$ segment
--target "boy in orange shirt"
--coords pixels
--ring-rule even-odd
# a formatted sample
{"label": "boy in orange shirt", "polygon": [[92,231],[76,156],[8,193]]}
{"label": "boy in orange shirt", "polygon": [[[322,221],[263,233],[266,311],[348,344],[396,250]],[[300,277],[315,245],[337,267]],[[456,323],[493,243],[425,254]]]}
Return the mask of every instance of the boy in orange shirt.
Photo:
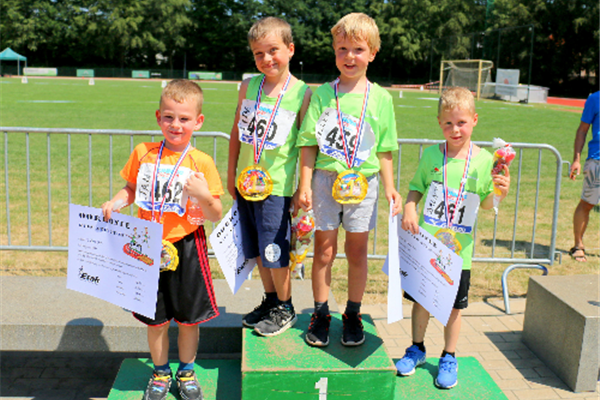
{"label": "boy in orange shirt", "polygon": [[223,194],[222,184],[215,165],[211,157],[191,146],[190,140],[194,131],[200,129],[204,120],[202,109],[203,91],[196,83],[186,80],[173,80],[164,88],[160,101],[160,109],[156,111],[157,122],[163,132],[164,140],[158,143],[142,143],[136,146],[120,175],[128,182],[112,199],[102,205],[104,217],[109,220],[112,210],[121,208],[134,202],[139,206],[138,217],[163,224],[163,245],[178,252],[179,263],[175,271],[161,271],[160,275],[155,318],[151,319],[135,313],[135,317],[148,326],[148,339],[154,371],[144,394],[144,400],[164,400],[169,392],[172,380],[168,357],[169,351],[168,329],[171,320],[175,319],[179,328],[179,366],[176,377],[181,398],[188,400],[202,399],[202,392],[193,368],[197,351],[199,335],[199,324],[219,315],[214,293],[208,260],[204,228],[188,221],[186,211],[191,204],[190,197],[196,198],[205,219],[215,222],[221,218],[222,208],[219,196]]}

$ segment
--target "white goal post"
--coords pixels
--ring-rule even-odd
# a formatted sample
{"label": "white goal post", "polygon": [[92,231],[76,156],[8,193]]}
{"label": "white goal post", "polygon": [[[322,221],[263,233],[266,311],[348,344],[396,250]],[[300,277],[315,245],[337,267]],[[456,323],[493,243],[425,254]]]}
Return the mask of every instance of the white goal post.
{"label": "white goal post", "polygon": [[476,93],[476,100],[480,99],[482,88],[486,82],[491,82],[491,70],[493,67],[493,62],[488,60],[478,60],[441,60],[439,93],[441,94],[444,87],[456,86],[465,87]]}

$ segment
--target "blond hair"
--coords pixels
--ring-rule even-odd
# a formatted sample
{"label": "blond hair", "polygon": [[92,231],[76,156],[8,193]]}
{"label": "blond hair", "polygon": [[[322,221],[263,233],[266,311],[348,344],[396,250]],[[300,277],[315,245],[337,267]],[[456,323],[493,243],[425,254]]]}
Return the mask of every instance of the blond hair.
{"label": "blond hair", "polygon": [[335,39],[338,35],[342,35],[344,38],[348,38],[354,41],[364,40],[368,43],[369,49],[373,52],[379,51],[381,44],[378,27],[374,20],[364,13],[349,13],[338,21],[331,31],[335,46]]}
{"label": "blond hair", "polygon": [[185,101],[195,101],[197,113],[199,116],[202,112],[203,96],[203,92],[200,86],[196,83],[192,81],[184,79],[176,79],[169,82],[166,87],[162,90],[159,106],[162,106],[162,102],[163,98],[167,98],[173,100],[178,103],[182,103]]}
{"label": "blond hair", "polygon": [[468,111],[471,115],[475,115],[475,103],[473,95],[469,89],[462,87],[450,87],[443,92],[439,100],[438,107],[438,116],[440,116],[443,111],[450,111],[458,108],[459,110]]}
{"label": "blond hair", "polygon": [[254,23],[250,29],[247,36],[249,44],[251,44],[273,33],[279,36],[285,45],[288,46],[293,43],[293,39],[291,27],[286,21],[276,17],[265,17]]}

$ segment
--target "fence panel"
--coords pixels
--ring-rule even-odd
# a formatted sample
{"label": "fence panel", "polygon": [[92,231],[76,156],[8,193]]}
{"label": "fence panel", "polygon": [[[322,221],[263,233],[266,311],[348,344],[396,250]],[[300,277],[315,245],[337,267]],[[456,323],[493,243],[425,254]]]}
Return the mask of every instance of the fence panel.
{"label": "fence panel", "polygon": [[[47,251],[67,251],[68,205],[72,203],[98,207],[115,193],[123,182],[119,172],[136,144],[143,141],[156,141],[162,139],[161,131],[100,130],[28,128],[0,127],[3,133],[5,212],[0,221],[0,250]],[[508,290],[505,278],[513,268],[536,268],[546,270],[543,264],[552,265],[557,254],[555,248],[563,158],[553,146],[542,144],[512,143],[518,155],[511,167],[511,193],[502,203],[498,214],[481,211],[477,219],[473,262],[504,263],[513,264],[504,271],[503,290],[508,311]],[[398,139],[399,149],[397,156],[397,188],[404,198],[424,148],[442,142],[422,139]],[[194,145],[212,156],[223,176],[227,166],[229,136],[221,132],[194,133]],[[387,252],[386,228],[380,237],[378,227],[371,233],[369,259],[385,259]],[[378,203],[378,225],[387,226],[388,206],[382,191]],[[231,205],[230,196],[223,196],[224,210]],[[474,142],[483,148],[491,148],[492,142]],[[130,206],[129,212],[134,215],[136,206]],[[339,253],[338,258],[345,258],[345,254]],[[215,256],[210,249],[209,256]]]}

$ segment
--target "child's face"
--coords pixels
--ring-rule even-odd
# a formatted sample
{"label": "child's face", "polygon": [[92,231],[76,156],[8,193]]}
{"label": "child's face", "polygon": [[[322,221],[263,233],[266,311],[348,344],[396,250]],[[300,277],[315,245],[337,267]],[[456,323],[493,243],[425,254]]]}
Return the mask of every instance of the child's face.
{"label": "child's face", "polygon": [[160,109],[156,111],[157,122],[160,127],[165,139],[165,145],[170,151],[179,152],[183,151],[191,139],[192,133],[200,129],[203,123],[204,117],[202,113],[198,114],[196,100],[184,100],[181,104],[170,98],[163,98],[161,101]]}
{"label": "child's face", "polygon": [[274,33],[272,33],[251,43],[251,48],[255,61],[257,69],[268,77],[277,77],[289,71],[289,62],[294,53],[294,43],[286,45],[280,36]]}
{"label": "child's face", "polygon": [[339,33],[334,40],[334,49],[336,57],[336,65],[343,78],[352,79],[359,79],[366,75],[368,64],[374,60],[376,53],[370,49],[368,43],[364,38],[356,41],[349,38]]}
{"label": "child's face", "polygon": [[467,110],[467,111],[457,108],[450,110],[443,110],[438,117],[438,121],[450,149],[459,150],[469,146],[473,130],[477,123],[478,115]]}

